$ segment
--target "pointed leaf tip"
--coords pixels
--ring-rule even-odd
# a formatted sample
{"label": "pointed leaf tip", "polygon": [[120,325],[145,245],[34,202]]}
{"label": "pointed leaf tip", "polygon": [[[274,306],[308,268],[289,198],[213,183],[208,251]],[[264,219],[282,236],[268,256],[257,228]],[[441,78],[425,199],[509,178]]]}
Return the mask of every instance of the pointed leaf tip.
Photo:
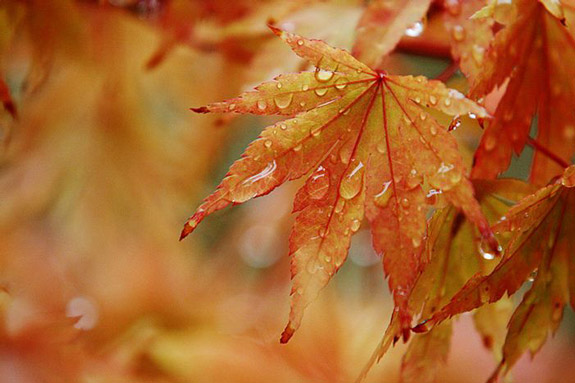
{"label": "pointed leaf tip", "polygon": [[209,108],[205,107],[207,106],[204,106],[196,108],[191,108],[189,109],[196,113],[200,113],[205,114],[210,112]]}
{"label": "pointed leaf tip", "polygon": [[295,331],[295,329],[293,328],[288,324],[284,330],[281,335],[280,342],[282,344],[286,344],[292,337]]}

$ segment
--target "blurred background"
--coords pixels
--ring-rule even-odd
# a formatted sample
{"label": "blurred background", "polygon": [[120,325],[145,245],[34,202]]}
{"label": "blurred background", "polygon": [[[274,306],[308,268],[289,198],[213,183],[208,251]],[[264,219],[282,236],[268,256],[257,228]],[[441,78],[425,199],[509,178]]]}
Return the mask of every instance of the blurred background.
{"label": "blurred background", "polygon": [[[0,1],[0,94],[4,107],[0,113],[0,383],[83,382],[352,382],[378,343],[389,320],[392,304],[378,257],[372,252],[367,225],[355,235],[347,263],[307,312],[301,328],[288,345],[279,345],[279,336],[288,317],[290,280],[287,242],[292,221],[291,203],[299,182],[284,185],[270,195],[214,215],[182,243],[177,238],[187,216],[211,192],[243,150],[272,119],[249,116],[195,115],[188,108],[228,98],[280,73],[308,68],[266,29],[267,23],[349,49],[353,41],[354,29],[364,7],[364,1],[132,0],[85,1],[77,0]],[[445,33],[432,18],[407,35],[400,50],[385,62],[390,72],[440,77],[451,65],[440,42]],[[512,373],[518,382],[575,382],[574,321],[570,310],[559,332],[532,362],[525,356]],[[497,363],[474,330],[470,314],[456,320],[451,354],[440,382],[484,382]],[[404,346],[399,344],[369,373],[367,382],[396,382]],[[482,130],[476,122],[464,117],[455,132],[468,165]],[[410,39],[439,44],[435,55],[420,56],[410,53]],[[508,175],[526,178],[531,154],[527,149],[523,157],[514,162]],[[465,91],[466,80],[457,73],[449,79],[449,86]],[[444,125],[451,119],[437,114]]]}

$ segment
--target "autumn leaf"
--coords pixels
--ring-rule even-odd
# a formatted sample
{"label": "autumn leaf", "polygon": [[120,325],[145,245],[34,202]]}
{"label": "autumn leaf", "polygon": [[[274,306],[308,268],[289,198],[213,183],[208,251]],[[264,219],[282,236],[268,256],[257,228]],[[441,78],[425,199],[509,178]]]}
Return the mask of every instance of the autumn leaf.
{"label": "autumn leaf", "polygon": [[[554,153],[561,159],[569,163],[575,151],[575,84],[573,80],[575,73],[575,42],[571,31],[565,26],[561,4],[556,1],[515,0],[512,5],[513,12],[508,10],[510,4],[502,4],[510,21],[496,36],[483,61],[482,70],[472,85],[471,94],[473,98],[484,97],[497,88],[505,89],[491,122],[485,132],[475,156],[476,161],[472,174],[475,178],[492,178],[507,168],[513,152],[520,153],[528,140],[533,117],[537,112],[537,142]],[[534,182],[545,183],[552,177],[561,174],[562,167],[550,160],[542,153],[536,152],[531,173]],[[491,13],[496,12],[499,6],[491,3]]]}
{"label": "autumn leaf", "polygon": [[[424,258],[428,260],[417,280],[409,298],[410,312],[419,313],[422,318],[428,318],[451,299],[467,281],[476,274],[484,275],[493,270],[495,256],[483,243],[481,236],[470,222],[466,221],[464,215],[452,207],[442,209],[435,213],[428,223],[428,237],[424,254]],[[437,374],[445,364],[449,350],[451,334],[451,323],[443,323],[425,334],[417,334],[411,341],[402,361],[401,374],[401,382],[435,382]],[[495,222],[509,209],[510,205],[532,192],[534,188],[520,180],[503,179],[499,180],[474,181],[477,199],[490,222]],[[492,324],[485,324],[483,312],[475,316],[476,325],[487,345],[492,345],[499,340],[501,329],[497,324],[505,326],[506,321],[497,320],[508,313],[500,307],[495,308],[485,307],[484,312],[489,313]],[[363,371],[361,377],[365,376],[375,362],[381,358],[393,342],[394,331],[388,331],[369,362]],[[509,302],[501,301],[500,306],[505,306]],[[392,321],[391,329],[398,325]]]}
{"label": "autumn leaf", "polygon": [[[353,55],[367,64],[374,68],[378,68],[381,63],[381,59],[393,50],[405,33],[406,29],[423,19],[426,14],[432,0],[397,0],[393,1],[379,0],[374,0],[369,3],[358,24],[356,40],[352,52]],[[416,25],[422,28],[421,23]]]}
{"label": "autumn leaf", "polygon": [[374,248],[383,258],[383,263],[396,304],[402,331],[407,339],[411,318],[406,300],[422,265],[420,257],[426,230],[426,194],[430,189],[441,190],[450,203],[463,210],[493,247],[497,246],[473,193],[472,185],[465,176],[465,169],[454,138],[427,113],[424,105],[452,115],[471,113],[486,117],[486,111],[456,91],[445,87],[442,83],[421,77],[391,76],[381,71],[374,71],[343,50],[331,47],[319,40],[311,40],[271,27],[295,52],[316,67],[317,71],[282,75],[236,98],[192,109],[197,112],[228,112],[296,116],[266,128],[258,139],[249,145],[241,159],[234,163],[216,191],[205,200],[184,226],[182,238],[189,234],[206,216],[231,204],[238,204],[267,193],[287,181],[309,175],[305,184],[295,196],[294,211],[298,213],[290,240],[291,269],[293,278],[292,307],[288,324],[281,340],[286,343],[300,324],[304,309],[317,295],[346,259],[351,237],[360,227],[364,215],[371,224]]}
{"label": "autumn leaf", "polygon": [[529,350],[534,355],[544,343],[549,331],[555,332],[562,318],[564,305],[570,300],[571,307],[575,307],[575,263],[572,258],[575,248],[572,238],[575,233],[575,165],[565,170],[564,176],[556,182],[524,198],[505,215],[493,228],[497,232],[511,234],[502,260],[490,274],[485,276],[476,275],[455,295],[451,301],[432,316],[430,320],[418,327],[435,325],[456,314],[472,310],[485,304],[499,300],[506,293],[511,296],[527,281],[531,278],[533,283],[514,313],[508,325],[509,329],[503,348],[503,359],[493,376],[492,380],[507,372],[525,351]]}

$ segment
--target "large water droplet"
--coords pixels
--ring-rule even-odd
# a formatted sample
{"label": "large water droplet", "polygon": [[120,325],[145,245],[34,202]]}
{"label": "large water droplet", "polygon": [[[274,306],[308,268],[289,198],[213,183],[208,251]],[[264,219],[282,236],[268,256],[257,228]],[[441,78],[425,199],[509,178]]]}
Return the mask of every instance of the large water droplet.
{"label": "large water droplet", "polygon": [[316,70],[315,73],[315,77],[318,82],[326,82],[328,81],[333,77],[334,73],[330,71],[318,70]]}
{"label": "large water droplet", "polygon": [[417,37],[421,35],[423,33],[424,29],[424,24],[420,21],[416,22],[406,29],[405,34],[406,36],[413,37]]}
{"label": "large water droplet", "polygon": [[324,96],[327,93],[328,89],[326,88],[318,88],[314,90],[315,94],[320,97]]}
{"label": "large water droplet", "polygon": [[385,208],[389,202],[390,198],[391,198],[392,192],[390,188],[391,182],[392,181],[388,181],[384,183],[383,188],[378,194],[374,196],[374,201],[376,205],[382,208]]}
{"label": "large water droplet", "polygon": [[363,184],[363,180],[364,166],[362,162],[354,160],[351,167],[352,169],[349,173],[344,176],[340,184],[339,192],[342,198],[347,199],[351,199],[355,197],[359,193],[361,189]]}
{"label": "large water droplet", "polygon": [[322,166],[320,166],[316,171],[310,178],[306,184],[306,189],[309,195],[312,199],[318,200],[324,197],[327,193],[329,189],[330,184],[329,171]]}
{"label": "large water droplet", "polygon": [[274,160],[270,162],[269,162],[263,170],[256,174],[246,179],[242,182],[242,185],[250,185],[273,174],[277,168],[277,164],[275,160]]}
{"label": "large water droplet", "polygon": [[274,102],[276,106],[280,109],[284,109],[290,106],[291,103],[293,98],[293,94],[291,93],[284,93],[286,94],[281,94],[274,97]]}

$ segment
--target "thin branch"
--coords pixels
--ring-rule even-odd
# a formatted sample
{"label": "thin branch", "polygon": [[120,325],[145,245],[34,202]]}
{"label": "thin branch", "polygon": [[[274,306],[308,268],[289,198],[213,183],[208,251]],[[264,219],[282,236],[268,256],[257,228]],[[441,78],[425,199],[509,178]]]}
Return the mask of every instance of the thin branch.
{"label": "thin branch", "polygon": [[527,144],[536,150],[540,152],[546,156],[560,166],[566,168],[570,166],[570,164],[547,148],[540,143],[532,137],[528,136],[527,140]]}

